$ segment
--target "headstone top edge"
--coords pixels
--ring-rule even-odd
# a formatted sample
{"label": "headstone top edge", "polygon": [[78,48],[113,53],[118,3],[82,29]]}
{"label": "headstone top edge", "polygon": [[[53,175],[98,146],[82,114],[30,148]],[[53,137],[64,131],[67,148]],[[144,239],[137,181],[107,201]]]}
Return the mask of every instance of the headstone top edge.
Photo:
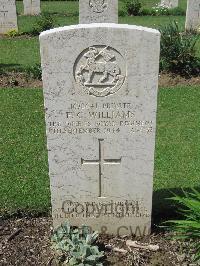
{"label": "headstone top edge", "polygon": [[158,30],[146,27],[141,26],[124,24],[108,23],[92,23],[90,24],[81,24],[68,26],[60,27],[48,30],[41,33],[39,37],[40,39],[48,35],[54,34],[60,32],[74,30],[79,29],[83,29],[102,28],[106,28],[127,29],[149,32],[160,36],[160,32]]}

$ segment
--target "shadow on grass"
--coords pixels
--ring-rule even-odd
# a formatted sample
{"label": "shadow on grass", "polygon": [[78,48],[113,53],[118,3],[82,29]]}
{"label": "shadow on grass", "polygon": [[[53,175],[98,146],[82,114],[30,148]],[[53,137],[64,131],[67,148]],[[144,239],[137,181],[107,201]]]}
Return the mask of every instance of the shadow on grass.
{"label": "shadow on grass", "polygon": [[[187,192],[191,192],[191,188],[182,188],[184,189],[178,188],[173,188],[171,189],[162,189],[154,192],[153,195],[153,204],[152,223],[154,225],[159,225],[163,223],[165,221],[173,219],[179,219],[181,218],[181,214],[179,213],[179,209],[180,205],[177,205],[177,203],[170,199],[174,196],[174,194],[181,196],[184,196],[183,191]],[[196,190],[200,191],[200,187],[195,187]]]}
{"label": "shadow on grass", "polygon": [[11,71],[22,71],[23,69],[23,67],[19,64],[0,64],[0,73],[3,73]]}

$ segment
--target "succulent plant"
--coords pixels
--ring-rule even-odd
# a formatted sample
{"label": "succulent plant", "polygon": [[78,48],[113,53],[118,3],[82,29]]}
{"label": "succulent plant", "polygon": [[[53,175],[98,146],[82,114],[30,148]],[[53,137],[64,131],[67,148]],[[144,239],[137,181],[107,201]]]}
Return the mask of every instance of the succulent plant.
{"label": "succulent plant", "polygon": [[80,228],[74,228],[70,226],[69,222],[66,222],[56,229],[53,234],[52,239],[52,247],[58,252],[59,256],[59,262],[63,263],[63,265],[70,265],[89,266],[94,265],[98,266],[102,266],[101,260],[104,256],[104,252],[100,252],[98,248],[95,244],[98,236],[98,232],[90,233],[89,227],[84,225]]}

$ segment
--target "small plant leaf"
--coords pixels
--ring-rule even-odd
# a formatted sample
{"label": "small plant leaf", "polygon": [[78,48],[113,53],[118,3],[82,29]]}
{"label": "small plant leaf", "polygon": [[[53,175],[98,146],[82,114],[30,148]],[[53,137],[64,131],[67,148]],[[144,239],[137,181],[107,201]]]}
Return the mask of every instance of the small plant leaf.
{"label": "small plant leaf", "polygon": [[192,192],[185,192],[184,190],[183,196],[176,196],[172,197],[172,201],[173,200],[179,204],[181,205],[180,210],[183,215],[185,218],[185,220],[171,220],[166,223],[170,226],[168,227],[173,230],[176,234],[172,238],[183,240],[193,240],[193,244],[190,244],[191,247],[195,248],[196,252],[195,253],[195,261],[199,260],[200,258],[200,242],[199,244],[200,238],[200,194],[197,190],[193,189],[192,188]]}
{"label": "small plant leaf", "polygon": [[69,265],[77,265],[78,263],[78,262],[73,256],[69,261]]}
{"label": "small plant leaf", "polygon": [[89,266],[96,265],[103,265],[99,261],[104,255],[104,253],[99,251],[98,247],[92,245],[96,240],[98,236],[98,231],[91,234],[89,232],[89,227],[83,225],[81,228],[73,229],[68,222],[67,222],[56,229],[52,237],[52,246],[55,250],[59,251],[60,256],[59,257],[61,263],[61,259],[67,263],[67,265],[91,265]]}

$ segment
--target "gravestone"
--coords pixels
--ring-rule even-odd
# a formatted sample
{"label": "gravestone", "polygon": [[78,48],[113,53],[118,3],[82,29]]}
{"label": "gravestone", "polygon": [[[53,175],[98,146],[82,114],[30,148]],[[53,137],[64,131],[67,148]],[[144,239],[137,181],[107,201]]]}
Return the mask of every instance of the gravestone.
{"label": "gravestone", "polygon": [[8,32],[13,30],[18,31],[17,20],[16,7],[15,0],[0,0],[0,34],[7,34]]}
{"label": "gravestone", "polygon": [[161,6],[164,7],[170,8],[174,8],[178,7],[178,1],[180,0],[161,0]]}
{"label": "gravestone", "polygon": [[46,119],[46,125],[52,205],[53,221],[55,228],[68,219],[73,225],[89,225],[92,229],[117,235],[126,234],[145,235],[149,233],[151,225],[152,192],[153,180],[157,95],[159,59],[160,33],[156,30],[135,26],[112,24],[84,24],[60,28],[47,31],[40,35],[40,39]]}
{"label": "gravestone", "polygon": [[79,22],[80,24],[95,23],[118,23],[118,0],[79,0]]}
{"label": "gravestone", "polygon": [[39,15],[41,11],[40,8],[40,0],[23,0],[24,10],[24,15]]}
{"label": "gravestone", "polygon": [[200,0],[188,0],[187,5],[186,19],[186,23],[185,26],[186,30],[195,30],[200,29]]}

